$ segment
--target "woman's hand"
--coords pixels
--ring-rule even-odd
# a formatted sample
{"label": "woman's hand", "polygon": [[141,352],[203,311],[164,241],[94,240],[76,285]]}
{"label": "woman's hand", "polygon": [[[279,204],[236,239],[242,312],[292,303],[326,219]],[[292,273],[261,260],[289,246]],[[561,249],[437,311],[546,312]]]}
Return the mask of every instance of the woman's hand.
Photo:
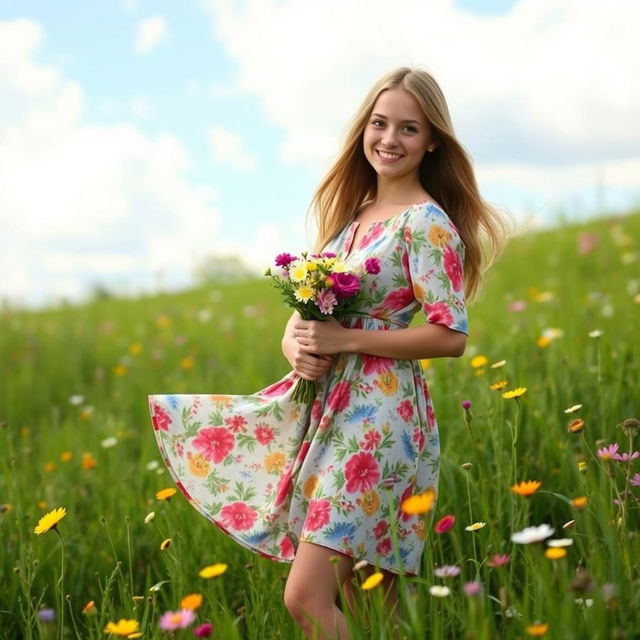
{"label": "woman's hand", "polygon": [[293,324],[292,331],[293,337],[304,351],[321,355],[328,355],[335,354],[346,351],[346,337],[349,330],[343,326],[334,318],[330,316],[325,320],[321,321],[313,320],[307,321],[300,319],[295,320]]}
{"label": "woman's hand", "polygon": [[288,336],[283,339],[282,345],[283,353],[290,364],[294,372],[300,377],[306,380],[313,381],[318,379],[325,375],[333,363],[334,356],[326,355],[316,356],[309,352],[299,344],[295,338]]}

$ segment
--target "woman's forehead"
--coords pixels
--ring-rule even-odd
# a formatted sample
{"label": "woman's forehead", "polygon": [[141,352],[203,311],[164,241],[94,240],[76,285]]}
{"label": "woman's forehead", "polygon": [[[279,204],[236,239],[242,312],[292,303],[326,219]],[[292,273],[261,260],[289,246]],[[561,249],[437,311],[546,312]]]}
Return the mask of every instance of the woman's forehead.
{"label": "woman's forehead", "polygon": [[381,115],[390,119],[405,121],[415,121],[425,124],[426,120],[425,116],[418,102],[414,96],[403,88],[395,87],[384,91],[379,95],[375,102],[372,110],[372,114]]}

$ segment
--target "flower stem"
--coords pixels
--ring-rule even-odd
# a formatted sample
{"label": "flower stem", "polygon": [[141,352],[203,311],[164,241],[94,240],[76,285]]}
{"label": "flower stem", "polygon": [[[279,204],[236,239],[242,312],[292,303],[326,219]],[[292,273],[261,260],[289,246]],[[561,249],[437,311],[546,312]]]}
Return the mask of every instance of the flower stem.
{"label": "flower stem", "polygon": [[60,614],[59,619],[59,637],[64,638],[64,611],[65,607],[64,588],[64,572],[65,564],[64,566],[65,549],[64,540],[61,534],[55,526],[53,529],[60,539],[61,543],[61,570],[59,579],[57,583],[57,587],[59,591],[59,597],[60,601],[59,610]]}

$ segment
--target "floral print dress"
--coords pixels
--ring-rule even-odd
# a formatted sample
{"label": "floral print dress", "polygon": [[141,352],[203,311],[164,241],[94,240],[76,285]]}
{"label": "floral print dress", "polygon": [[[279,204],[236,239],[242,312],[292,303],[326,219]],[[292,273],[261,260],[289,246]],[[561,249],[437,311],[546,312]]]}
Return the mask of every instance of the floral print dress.
{"label": "floral print dress", "polygon": [[[312,405],[299,404],[290,399],[298,376],[292,371],[280,380],[251,395],[193,394],[148,396],[153,425],[162,456],[180,490],[196,509],[236,541],[258,553],[280,561],[292,561],[299,541],[314,543],[396,573],[419,574],[425,538],[424,521],[418,516],[410,516],[399,510],[402,499],[437,485],[439,462],[438,428],[430,396],[419,360],[398,360],[364,354],[337,353],[328,372],[317,381],[317,394]],[[463,281],[464,247],[453,223],[439,206],[422,201],[389,219],[372,223],[356,248],[352,246],[358,222],[353,221],[325,247],[356,269],[370,256],[380,259],[381,272],[364,276],[363,283],[366,295],[357,315],[342,320],[343,326],[390,331],[407,327],[417,311],[422,309],[428,321],[468,333]]]}

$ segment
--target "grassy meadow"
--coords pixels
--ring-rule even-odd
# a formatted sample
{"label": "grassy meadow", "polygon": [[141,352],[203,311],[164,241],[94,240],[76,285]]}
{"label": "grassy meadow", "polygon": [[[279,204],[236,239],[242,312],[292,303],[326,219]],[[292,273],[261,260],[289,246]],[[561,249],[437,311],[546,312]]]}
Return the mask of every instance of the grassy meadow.
{"label": "grassy meadow", "polygon": [[[470,340],[463,358],[424,362],[437,414],[443,448],[439,492],[435,512],[425,515],[427,540],[422,577],[401,580],[404,638],[509,639],[543,636],[556,639],[640,638],[640,461],[633,453],[640,448],[639,416],[640,213],[516,237],[488,276],[485,296],[470,307]],[[178,493],[168,501],[156,498],[157,491],[174,486],[157,450],[147,406],[148,393],[252,393],[279,379],[290,369],[279,348],[288,312],[266,278],[232,284],[219,282],[182,293],[127,299],[116,298],[34,312],[3,308],[0,314],[0,568],[0,638],[107,638],[105,628],[111,621],[114,637],[189,638],[197,626],[202,637],[263,640],[302,638],[281,601],[289,566],[258,557],[234,543],[201,516]],[[350,617],[354,638],[390,638],[380,588],[361,590],[367,571],[353,572],[361,603],[356,618]],[[167,633],[158,626],[165,611],[177,611],[186,595],[201,594],[189,600],[196,618],[188,628]],[[512,534],[544,523],[555,529],[552,535],[527,544],[512,542]],[[33,529],[44,514],[63,506],[67,512],[55,528],[36,536]],[[526,480],[541,483],[528,497],[516,494],[511,487]],[[215,578],[200,577],[201,568],[226,563],[227,570]],[[449,514],[450,530],[437,534],[433,525]],[[526,387],[517,398],[503,397],[503,392]],[[185,624],[195,616],[182,613]]]}

